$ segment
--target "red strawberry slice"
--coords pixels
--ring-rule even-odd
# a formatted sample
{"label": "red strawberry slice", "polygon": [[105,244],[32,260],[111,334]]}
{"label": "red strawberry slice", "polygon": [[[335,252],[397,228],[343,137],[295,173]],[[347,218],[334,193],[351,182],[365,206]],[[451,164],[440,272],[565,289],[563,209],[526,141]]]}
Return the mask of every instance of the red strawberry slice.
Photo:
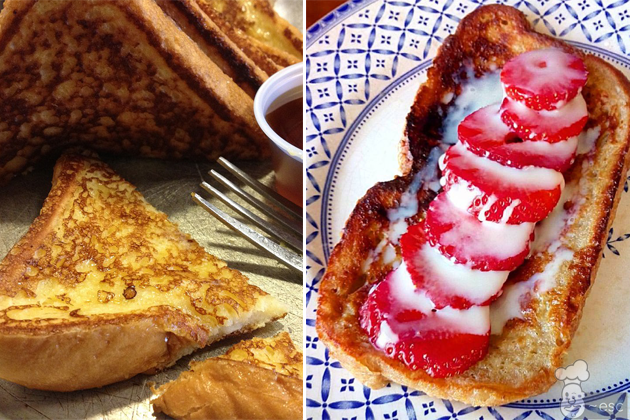
{"label": "red strawberry slice", "polygon": [[360,322],[374,346],[382,350],[390,357],[401,361],[412,370],[423,370],[433,377],[440,378],[461,374],[487,355],[490,329],[489,307],[476,307],[466,310],[457,310],[450,308],[434,311],[426,307],[427,298],[412,285],[402,265],[371,290],[360,311]]}
{"label": "red strawberry slice", "polygon": [[438,330],[427,333],[420,339],[406,339],[397,346],[396,352],[398,360],[409,361],[408,366],[413,370],[415,361],[417,367],[422,369],[435,378],[443,378],[461,374],[481,360],[487,355],[489,344],[490,331],[484,335],[453,333]]}
{"label": "red strawberry slice", "polygon": [[519,169],[511,168],[475,155],[459,142],[447,150],[442,166],[445,192],[454,189],[450,194],[454,203],[459,207],[466,209],[481,220],[514,224],[526,222],[536,222],[545,218],[555,206],[559,199],[564,182],[562,174],[552,169],[528,167]]}
{"label": "red strawberry slice", "polygon": [[[396,332],[385,329],[381,330],[383,320],[388,322],[390,330],[392,326],[398,326],[398,322],[402,324],[417,322],[425,318],[425,313],[430,313],[434,307],[429,299],[414,286],[405,270],[405,266],[400,266],[388,273],[385,279],[371,289],[364,304],[360,307],[360,321],[361,325],[376,346],[380,348],[387,348],[386,343],[393,343],[396,339]],[[380,334],[382,339],[377,340]]]}
{"label": "red strawberry slice", "polygon": [[[472,269],[465,265],[456,263],[443,255],[428,243],[425,232],[425,224],[421,223],[410,227],[407,232],[402,236],[400,241],[403,260],[415,286],[424,291],[436,308],[441,309],[448,306],[458,309],[465,309],[475,305],[488,305],[499,295],[503,284],[508,277],[509,271],[484,271]],[[498,264],[495,258],[477,251],[476,262],[480,265]],[[469,254],[460,247],[458,250],[449,249],[455,253],[459,252],[459,258],[463,255],[469,258]],[[480,248],[471,243],[473,247]],[[438,227],[445,229],[443,225]],[[445,232],[443,236],[449,236]]]}
{"label": "red strawberry slice", "polygon": [[586,103],[582,95],[578,95],[560,109],[549,111],[535,111],[516,101],[506,98],[501,105],[501,117],[504,123],[520,137],[524,140],[543,141],[554,143],[579,135],[588,119],[588,115]]}
{"label": "red strawberry slice", "polygon": [[552,110],[560,108],[575,97],[586,83],[588,74],[587,70],[582,60],[576,56],[557,49],[544,49],[527,52],[519,55],[505,64],[501,73],[501,79],[507,96],[513,100],[521,102],[529,108],[535,110]]}
{"label": "red strawberry slice", "polygon": [[459,264],[464,264],[473,269],[485,271],[512,271],[522,264],[529,252],[529,242],[533,239],[534,223],[526,223],[516,225],[502,224],[491,222],[482,222],[465,210],[455,207],[449,199],[447,193],[440,193],[430,205],[425,218],[426,235],[430,245],[438,249],[441,254]]}
{"label": "red strawberry slice", "polygon": [[562,172],[566,171],[571,165],[575,157],[577,148],[577,136],[557,143],[522,141],[516,134],[512,132],[502,120],[499,112],[500,104],[496,103],[480,109],[466,117],[458,127],[458,138],[467,148],[478,156],[487,158],[505,165],[516,168],[521,168],[527,166],[534,166],[552,169]]}

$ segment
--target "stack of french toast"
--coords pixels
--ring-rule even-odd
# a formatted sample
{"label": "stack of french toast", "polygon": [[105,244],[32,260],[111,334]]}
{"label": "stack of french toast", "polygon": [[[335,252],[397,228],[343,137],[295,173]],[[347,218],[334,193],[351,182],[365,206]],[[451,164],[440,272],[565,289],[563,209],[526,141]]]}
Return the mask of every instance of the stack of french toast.
{"label": "stack of french toast", "polygon": [[253,112],[253,97],[262,83],[277,70],[302,60],[302,34],[275,13],[268,0],[92,0],[77,2],[66,0],[6,0],[0,17],[0,183],[30,167],[45,155],[68,146],[82,145],[98,151],[162,158],[263,158],[268,156],[267,140],[257,124]]}

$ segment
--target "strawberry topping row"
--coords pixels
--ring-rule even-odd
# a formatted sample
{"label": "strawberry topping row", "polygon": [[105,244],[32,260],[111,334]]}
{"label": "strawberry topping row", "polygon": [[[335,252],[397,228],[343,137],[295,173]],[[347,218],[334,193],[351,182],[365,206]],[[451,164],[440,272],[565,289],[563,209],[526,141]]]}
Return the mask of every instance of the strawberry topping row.
{"label": "strawberry topping row", "polygon": [[527,259],[536,223],[545,218],[558,203],[564,184],[563,172],[571,166],[576,155],[577,139],[588,118],[586,104],[580,92],[587,79],[587,70],[580,58],[558,49],[546,49],[524,53],[507,62],[500,73],[505,95],[503,101],[477,110],[466,117],[458,127],[458,142],[447,150],[440,160],[443,190],[429,206],[424,221],[410,227],[400,240],[402,263],[371,289],[360,311],[361,324],[373,345],[414,370],[423,370],[434,378],[461,374],[487,355],[490,332],[489,304],[501,295],[503,285],[509,274]]}

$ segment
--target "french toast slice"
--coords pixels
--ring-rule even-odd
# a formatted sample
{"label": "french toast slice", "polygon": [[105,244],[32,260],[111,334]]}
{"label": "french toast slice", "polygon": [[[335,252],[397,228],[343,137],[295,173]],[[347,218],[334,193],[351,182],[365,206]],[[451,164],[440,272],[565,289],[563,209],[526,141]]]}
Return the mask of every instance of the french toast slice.
{"label": "french toast slice", "polygon": [[222,29],[249,56],[270,75],[274,73],[273,68],[279,69],[298,62],[302,60],[303,48],[303,40],[301,32],[277,14],[268,0],[196,0],[199,5]]}
{"label": "french toast slice", "polygon": [[[255,121],[252,98],[167,16],[154,0],[89,0],[78,2],[70,0],[31,1],[7,0],[0,14],[0,175],[0,182],[5,182],[54,149],[82,144],[98,151],[172,159],[183,158],[215,159],[219,156],[238,158],[263,158],[269,155],[267,140]],[[242,68],[233,68],[233,73],[261,82],[263,75],[259,72],[243,73]],[[218,47],[225,39],[216,39],[215,45],[223,54],[230,46]],[[226,55],[221,66],[225,68],[230,58]]]}
{"label": "french toast slice", "polygon": [[177,419],[249,419],[302,419],[302,353],[296,349],[288,333],[282,332],[273,337],[264,339],[257,338],[241,342],[230,348],[225,355],[199,362],[192,362],[190,371],[185,372],[177,379],[153,390],[157,397],[151,401],[157,414],[161,412]]}
{"label": "french toast slice", "polygon": [[253,330],[285,315],[285,309],[277,300],[249,282],[245,276],[211,255],[146,201],[134,187],[116,174],[103,162],[76,154],[66,154],[59,159],[54,170],[53,185],[39,216],[26,234],[10,251],[0,265],[0,377],[30,388],[59,391],[67,391],[97,387],[129,378],[139,373],[150,373],[172,365],[180,357],[229,335]]}
{"label": "french toast slice", "polygon": [[[462,19],[455,33],[445,40],[428,72],[427,80],[419,90],[407,119],[400,157],[406,175],[374,185],[358,202],[346,224],[342,239],[333,250],[320,286],[317,316],[317,331],[334,356],[362,382],[377,389],[392,381],[423,391],[432,396],[457,400],[474,405],[499,405],[544,392],[556,381],[554,371],[560,366],[578,325],[588,292],[595,279],[607,232],[614,216],[628,167],[628,149],[630,142],[630,84],[623,74],[600,58],[583,53],[556,39],[534,32],[524,14],[508,6],[492,5],[480,7]],[[564,206],[573,213],[557,229],[554,246],[538,249],[509,277],[508,284],[529,279],[536,274],[545,273],[556,284],[548,292],[535,294],[523,309],[524,317],[509,320],[500,334],[492,335],[487,356],[461,375],[437,379],[420,370],[413,371],[373,347],[359,322],[359,311],[371,286],[382,280],[392,266],[376,257],[365,272],[362,266],[390,228],[386,210],[397,207],[416,174],[422,175],[432,149],[441,144],[443,119],[471,72],[478,77],[501,68],[506,61],[522,52],[549,47],[557,47],[580,56],[588,67],[589,79],[582,92],[587,102],[589,117],[587,129],[599,127],[600,133],[591,151],[578,156],[574,164],[564,175],[567,186],[573,193]],[[411,225],[423,221],[426,208],[436,195],[431,189],[420,188],[417,193],[419,212],[406,220]],[[559,252],[572,253],[570,259],[560,258]]]}
{"label": "french toast slice", "polygon": [[250,59],[212,20],[199,6],[195,0],[156,0],[161,9],[189,36],[216,65],[252,98],[255,96],[257,90],[269,76]]}
{"label": "french toast slice", "polygon": [[231,41],[235,43],[255,64],[270,76],[281,70],[285,66],[277,63],[267,54],[258,47],[258,43],[254,42],[244,33],[239,29],[224,20],[218,12],[210,4],[195,0],[199,6],[213,22],[217,24],[223,33],[227,35]]}

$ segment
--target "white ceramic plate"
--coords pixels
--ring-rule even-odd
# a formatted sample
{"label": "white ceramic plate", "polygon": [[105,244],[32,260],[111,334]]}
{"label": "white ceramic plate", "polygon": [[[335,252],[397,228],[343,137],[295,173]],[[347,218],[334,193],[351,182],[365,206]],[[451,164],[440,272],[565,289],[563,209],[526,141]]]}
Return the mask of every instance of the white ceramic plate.
{"label": "white ceramic plate", "polygon": [[[333,12],[308,30],[306,60],[307,101],[305,127],[307,226],[306,331],[306,419],[367,419],[464,418],[468,419],[563,418],[559,407],[564,383],[558,382],[545,394],[502,407],[478,408],[431,397],[395,384],[380,390],[371,390],[361,384],[331,358],[315,332],[315,315],[318,287],[331,251],[340,238],[342,228],[357,200],[376,182],[392,179],[398,172],[396,156],[406,114],[440,44],[457,26],[460,19],[484,2],[464,0],[421,0],[415,1],[354,0]],[[613,408],[606,406],[608,414],[598,410],[600,401],[625,401],[630,381],[630,308],[627,304],[630,288],[624,270],[630,255],[630,197],[624,193],[615,223],[611,231],[596,283],[586,304],[582,321],[566,359],[566,366],[581,358],[588,363],[590,378],[579,385],[586,394],[584,416],[591,418],[614,418]],[[559,37],[582,49],[605,59],[630,76],[630,1],[568,0],[557,3],[546,0],[509,0],[498,2],[513,5],[525,13],[537,31]],[[616,416],[627,417],[627,411],[621,411]]]}

